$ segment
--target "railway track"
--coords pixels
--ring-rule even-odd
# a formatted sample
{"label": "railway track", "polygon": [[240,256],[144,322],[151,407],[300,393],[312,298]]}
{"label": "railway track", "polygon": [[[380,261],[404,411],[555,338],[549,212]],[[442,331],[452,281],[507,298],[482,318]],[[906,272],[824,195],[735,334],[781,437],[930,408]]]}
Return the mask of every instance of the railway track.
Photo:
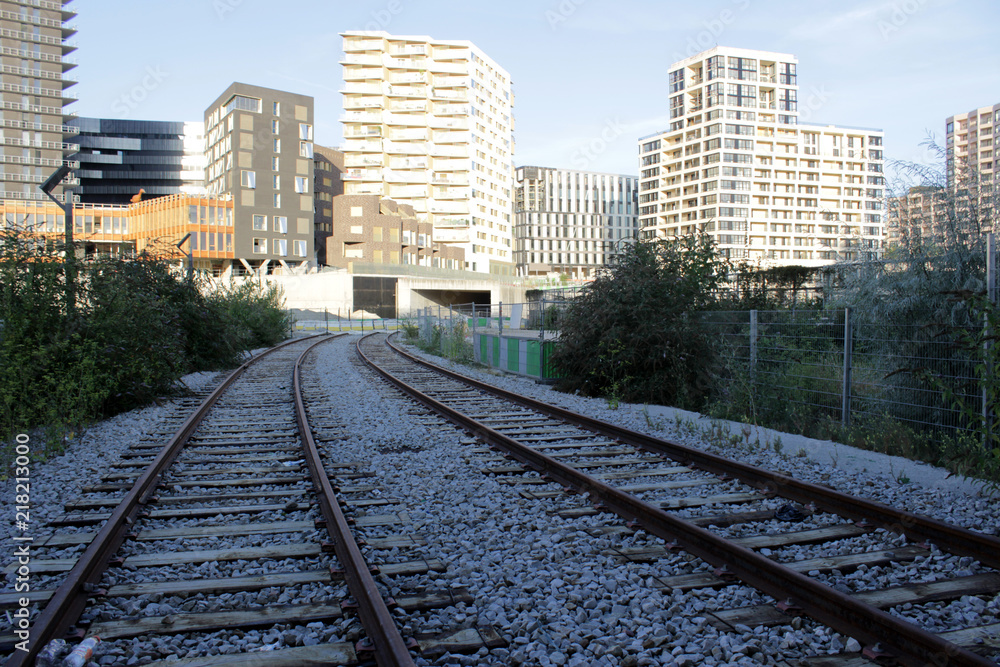
{"label": "railway track", "polygon": [[[254,665],[351,664],[414,665],[412,653],[475,650],[499,639],[482,632],[449,631],[415,641],[402,638],[394,616],[456,604],[463,592],[423,590],[390,598],[384,594],[393,577],[405,577],[443,568],[425,559],[409,561],[397,555],[420,541],[416,536],[390,532],[401,523],[400,513],[382,514],[367,510],[392,505],[391,495],[366,481],[373,475],[362,462],[333,459],[329,455],[338,438],[336,411],[340,402],[315,387],[303,392],[302,364],[311,350],[331,337],[289,341],[237,369],[188,416],[167,442],[136,443],[103,478],[66,507],[66,515],[51,523],[58,531],[34,544],[32,602],[42,607],[32,618],[30,650],[14,650],[5,664],[15,666],[34,664],[35,655],[53,639],[101,637],[96,656],[105,664],[123,664],[136,657],[144,664],[169,656],[169,665]],[[17,595],[2,595],[0,605],[9,609],[17,604]],[[396,554],[390,563],[378,566],[379,552]],[[16,634],[0,638],[7,651],[17,642]],[[356,540],[352,533],[374,530],[379,536]]]}
{"label": "railway track", "polygon": [[[722,608],[707,612],[710,622],[724,628],[794,625],[810,618],[858,641],[855,653],[809,659],[804,664],[830,666],[894,662],[907,665],[997,665],[986,653],[1000,649],[1000,626],[969,623],[935,634],[920,627],[921,609],[965,596],[994,597],[1000,590],[1000,539],[985,535],[638,433],[516,395],[429,365],[397,348],[390,350],[382,335],[371,335],[358,342],[358,354],[394,385],[488,445],[473,450],[483,461],[483,471],[518,488],[523,497],[542,501],[562,497],[569,491],[590,497],[590,504],[559,512],[568,519],[609,511],[665,540],[662,546],[618,549],[617,557],[635,561],[666,558],[677,549],[697,557],[686,572],[662,578],[656,584],[674,592],[715,589]],[[845,573],[872,568],[900,568],[899,584],[889,588],[860,590]],[[733,599],[728,609],[726,588],[734,582],[748,583],[771,598],[764,603],[749,605]],[[924,566],[941,562],[983,565],[978,573],[960,577],[942,576]]]}

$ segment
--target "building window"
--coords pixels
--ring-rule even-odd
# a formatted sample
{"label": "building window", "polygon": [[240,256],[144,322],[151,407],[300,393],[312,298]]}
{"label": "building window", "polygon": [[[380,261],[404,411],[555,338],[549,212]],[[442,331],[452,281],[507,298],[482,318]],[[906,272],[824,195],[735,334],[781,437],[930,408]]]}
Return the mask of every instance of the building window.
{"label": "building window", "polygon": [[278,116],[280,115],[280,102],[273,102],[272,105],[272,111],[273,115]]}
{"label": "building window", "polygon": [[363,207],[359,206],[351,206],[350,213],[351,217],[363,217]]}
{"label": "building window", "polygon": [[299,123],[299,136],[300,140],[307,141],[313,141],[313,130],[312,125],[304,123]]}
{"label": "building window", "polygon": [[288,229],[287,216],[273,216],[273,231],[277,233],[281,233],[283,234],[287,233]]}
{"label": "building window", "polygon": [[278,153],[282,152],[281,151],[281,142],[280,138],[274,138],[273,141],[273,152]]}
{"label": "building window", "polygon": [[280,193],[275,193],[273,196],[273,207],[276,208],[280,208],[281,206],[281,197]]}
{"label": "building window", "polygon": [[300,157],[312,159],[313,157],[313,146],[311,142],[301,141],[300,144],[300,149],[299,153]]}
{"label": "building window", "polygon": [[266,231],[267,227],[266,220],[266,215],[253,214],[253,230],[260,231]]}
{"label": "building window", "polygon": [[254,189],[255,187],[255,172],[251,171],[243,170],[241,173],[241,183],[242,187]]}
{"label": "building window", "polygon": [[273,184],[273,188],[277,190],[278,189],[280,189],[280,175],[276,174],[274,174],[272,178]]}
{"label": "building window", "polygon": [[261,109],[261,99],[247,97],[239,95],[235,95],[224,105],[224,114],[228,114],[237,109],[256,113],[260,113]]}
{"label": "building window", "polygon": [[253,254],[266,254],[267,250],[267,239],[263,238],[253,238]]}
{"label": "building window", "polygon": [[295,256],[301,257],[305,257],[307,253],[307,242],[304,240],[297,240],[293,242],[293,251]]}
{"label": "building window", "polygon": [[287,239],[274,239],[274,254],[281,256],[287,256]]}
{"label": "building window", "polygon": [[297,176],[295,179],[295,192],[303,194],[308,192],[308,183],[309,185],[308,177]]}
{"label": "building window", "polygon": [[277,156],[273,157],[272,158],[272,170],[275,171],[279,171],[279,159]]}
{"label": "building window", "polygon": [[275,119],[276,120],[272,120],[272,133],[274,134],[278,134],[279,132],[279,121]]}

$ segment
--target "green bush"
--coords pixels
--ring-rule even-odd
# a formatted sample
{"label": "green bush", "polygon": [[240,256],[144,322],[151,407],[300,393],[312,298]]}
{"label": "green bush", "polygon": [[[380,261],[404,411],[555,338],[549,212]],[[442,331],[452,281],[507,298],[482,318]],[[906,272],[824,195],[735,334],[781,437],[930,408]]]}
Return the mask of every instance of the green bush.
{"label": "green bush", "polygon": [[610,272],[595,279],[562,315],[560,335],[550,360],[561,378],[558,386],[565,391],[577,391],[590,396],[605,396],[614,401],[643,402],[697,409],[704,404],[712,384],[714,348],[694,312],[707,306],[726,272],[726,261],[720,258],[707,235],[672,241],[661,240],[630,245]]}
{"label": "green bush", "polygon": [[[228,368],[238,364],[245,350],[274,344],[286,337],[290,319],[283,309],[281,289],[248,281],[212,289],[207,283],[185,281],[164,261],[146,256],[132,259],[102,258],[76,264],[73,304],[69,303],[65,268],[60,247],[8,229],[0,237],[0,436],[6,443],[15,433],[44,430],[48,443],[57,451],[65,433],[74,431],[92,420],[137,407],[174,391],[176,381],[187,372]],[[0,449],[0,475],[10,457],[10,446]]]}

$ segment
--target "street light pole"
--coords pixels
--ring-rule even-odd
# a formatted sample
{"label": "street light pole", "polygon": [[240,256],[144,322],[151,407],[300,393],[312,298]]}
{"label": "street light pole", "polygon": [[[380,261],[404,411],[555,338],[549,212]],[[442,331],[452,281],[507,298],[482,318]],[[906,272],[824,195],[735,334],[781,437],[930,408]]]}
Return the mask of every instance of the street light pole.
{"label": "street light pole", "polygon": [[189,232],[178,242],[175,245],[181,252],[186,254],[188,262],[187,275],[187,280],[189,284],[193,282],[193,251],[191,250],[186,251],[181,250],[181,246],[187,241],[189,240],[192,234]]}
{"label": "street light pole", "polygon": [[73,214],[73,188],[64,186],[63,191],[64,201],[60,202],[52,193],[53,189],[61,183],[71,172],[70,168],[64,164],[59,167],[46,181],[39,186],[43,193],[59,206],[64,212],[65,271],[66,289],[67,314],[72,314],[75,310],[75,246],[73,236],[74,229]]}

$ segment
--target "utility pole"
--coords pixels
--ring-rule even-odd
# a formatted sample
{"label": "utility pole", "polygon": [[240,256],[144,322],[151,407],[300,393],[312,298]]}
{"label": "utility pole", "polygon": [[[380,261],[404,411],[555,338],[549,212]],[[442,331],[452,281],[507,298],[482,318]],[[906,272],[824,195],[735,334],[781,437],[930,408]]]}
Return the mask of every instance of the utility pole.
{"label": "utility pole", "polygon": [[73,236],[74,229],[73,212],[73,189],[67,186],[63,187],[63,202],[51,193],[71,172],[69,167],[63,164],[43,183],[39,186],[43,193],[59,206],[64,212],[65,273],[66,289],[66,301],[67,315],[72,316],[75,311],[76,294],[75,289],[75,246]]}

